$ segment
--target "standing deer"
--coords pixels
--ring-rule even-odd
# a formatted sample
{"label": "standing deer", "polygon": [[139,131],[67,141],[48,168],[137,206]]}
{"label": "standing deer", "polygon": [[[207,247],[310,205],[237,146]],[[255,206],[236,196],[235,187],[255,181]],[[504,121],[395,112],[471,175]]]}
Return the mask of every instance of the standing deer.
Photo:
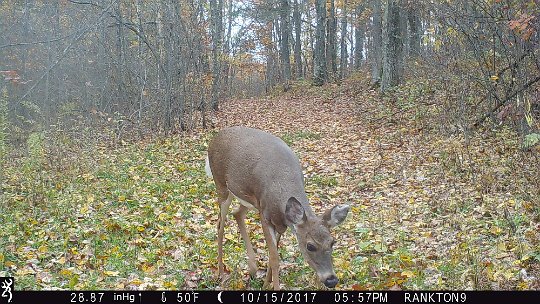
{"label": "standing deer", "polygon": [[278,246],[280,237],[288,227],[295,233],[300,251],[307,262],[316,272],[320,281],[329,288],[335,287],[338,282],[332,263],[332,251],[335,241],[330,233],[330,229],[342,223],[349,212],[349,205],[338,205],[328,210],[321,216],[315,215],[309,204],[304,187],[304,180],[300,163],[293,151],[279,138],[260,130],[238,126],[221,130],[209,144],[206,165],[206,173],[215,180],[220,210],[218,225],[218,273],[221,278],[224,272],[223,255],[223,239],[226,216],[233,197],[237,198],[240,204],[233,214],[237,222],[247,250],[249,271],[251,276],[255,276],[257,269],[254,251],[246,230],[245,219],[248,209],[255,209],[259,212],[262,226],[269,253],[269,261],[264,286],[269,287],[271,282],[274,290],[279,290],[279,261]]}

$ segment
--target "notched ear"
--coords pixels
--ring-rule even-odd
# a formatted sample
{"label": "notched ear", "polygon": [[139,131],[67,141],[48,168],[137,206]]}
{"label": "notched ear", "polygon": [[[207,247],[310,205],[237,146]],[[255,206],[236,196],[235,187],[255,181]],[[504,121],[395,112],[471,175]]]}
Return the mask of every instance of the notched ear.
{"label": "notched ear", "polygon": [[299,201],[295,198],[291,196],[287,202],[285,211],[286,219],[296,225],[300,224],[304,222],[306,218],[305,211],[303,207]]}
{"label": "notched ear", "polygon": [[341,224],[346,218],[350,209],[350,205],[337,205],[332,208],[326,211],[323,216],[323,222],[330,228],[332,228]]}

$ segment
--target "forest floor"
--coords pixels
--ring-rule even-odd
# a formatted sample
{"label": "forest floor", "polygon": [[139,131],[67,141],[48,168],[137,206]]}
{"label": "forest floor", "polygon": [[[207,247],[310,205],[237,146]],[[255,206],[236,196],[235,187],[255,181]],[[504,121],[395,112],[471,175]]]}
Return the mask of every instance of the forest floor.
{"label": "forest floor", "polygon": [[[204,161],[208,140],[220,129],[227,126],[244,125],[264,129],[281,137],[298,155],[303,165],[308,196],[316,213],[338,203],[349,203],[352,209],[345,223],[335,228],[334,267],[340,281],[337,289],[540,289],[540,207],[538,177],[538,151],[521,151],[517,135],[505,126],[468,133],[444,131],[435,118],[441,114],[441,105],[430,96],[417,99],[397,97],[399,93],[382,98],[362,77],[354,77],[340,85],[328,85],[322,88],[298,85],[289,92],[256,99],[233,100],[223,103],[219,112],[211,118],[216,128],[177,136],[124,144],[116,148],[105,146],[65,149],[44,141],[30,146],[29,156],[10,160],[5,167],[0,218],[0,276],[13,275],[20,289],[257,289],[262,287],[267,253],[257,216],[252,212],[247,226],[257,252],[260,270],[255,278],[249,277],[244,246],[231,215],[226,228],[225,259],[228,275],[224,283],[215,278],[217,209],[214,183],[204,175]],[[280,279],[284,289],[322,289],[314,273],[303,260],[291,232],[286,232],[280,245],[281,265]]]}

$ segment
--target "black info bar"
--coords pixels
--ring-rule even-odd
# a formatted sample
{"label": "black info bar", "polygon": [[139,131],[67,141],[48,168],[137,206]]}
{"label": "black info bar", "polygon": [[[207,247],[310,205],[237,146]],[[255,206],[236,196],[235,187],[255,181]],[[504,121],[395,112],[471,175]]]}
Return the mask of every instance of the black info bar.
{"label": "black info bar", "polygon": [[540,303],[540,292],[536,291],[217,291],[201,290],[167,291],[99,290],[87,291],[61,290],[20,291],[15,288],[15,279],[11,277],[0,277],[0,304],[5,303],[89,303],[117,304],[130,303],[169,303],[240,304],[263,303],[290,303],[294,304],[333,303],[343,304],[364,303],[511,303]]}
{"label": "black info bar", "polygon": [[205,290],[185,291],[53,291],[19,291],[13,290],[9,293],[4,291],[0,299],[0,303],[113,303],[117,304],[126,303],[196,303],[213,304],[274,303],[409,303],[535,303],[540,303],[540,292],[530,291],[209,291]]}

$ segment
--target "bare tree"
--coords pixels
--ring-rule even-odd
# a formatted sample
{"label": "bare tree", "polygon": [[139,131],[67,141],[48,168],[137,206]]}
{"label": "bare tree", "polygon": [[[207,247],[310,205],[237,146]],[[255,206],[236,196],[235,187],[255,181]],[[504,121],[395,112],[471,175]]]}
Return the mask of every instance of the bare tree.
{"label": "bare tree", "polygon": [[281,25],[280,29],[281,35],[281,44],[280,48],[282,67],[283,81],[284,89],[286,92],[289,88],[289,83],[291,76],[290,52],[289,35],[290,25],[289,27],[290,9],[289,0],[280,0],[280,9],[279,7],[280,15],[280,21]]}
{"label": "bare tree", "polygon": [[326,0],[316,0],[316,16],[317,20],[316,25],[316,33],[315,38],[316,40],[314,54],[314,84],[319,86],[325,83],[327,79],[326,38],[325,40],[326,32]]}
{"label": "bare tree", "polygon": [[354,37],[355,41],[354,46],[354,68],[359,70],[363,57],[364,47],[365,25],[365,21],[361,19],[364,9],[364,4],[358,4],[355,8],[355,12]]}
{"label": "bare tree", "polygon": [[402,72],[402,66],[401,61],[403,57],[403,43],[401,25],[402,25],[401,14],[401,4],[402,0],[388,0],[385,9],[385,23],[383,37],[383,69],[381,85],[381,90],[384,92],[400,83]]}
{"label": "bare tree", "polygon": [[223,42],[223,0],[209,0],[211,16],[212,54],[213,75],[211,105],[213,110],[218,110],[219,106],[218,101],[221,78],[222,67],[221,66],[221,58]]}
{"label": "bare tree", "polygon": [[347,34],[347,2],[348,1],[344,0],[341,14],[342,14],[341,18],[340,49],[340,79],[343,79],[345,75],[347,68],[348,57],[347,52],[347,40],[346,42]]}
{"label": "bare tree", "polygon": [[[3,1],[0,13],[0,73],[2,77],[0,85],[7,109],[8,122],[15,132],[7,132],[11,140],[23,143],[28,134],[45,130],[50,125],[72,130],[79,124],[102,125],[115,128],[117,140],[131,129],[142,135],[158,131],[172,132],[208,125],[208,109],[216,109],[224,96],[254,96],[281,84],[287,85],[290,77],[311,79],[315,85],[323,85],[331,77],[346,77],[350,66],[358,69],[363,61],[370,62],[373,84],[382,83],[383,91],[399,83],[403,76],[403,63],[407,54],[420,64],[410,72],[430,70],[430,79],[444,83],[455,78],[468,85],[450,95],[471,94],[475,102],[462,98],[446,109],[462,119],[461,125],[478,126],[488,118],[497,121],[516,113],[522,135],[535,131],[533,115],[538,106],[535,88],[540,80],[538,10],[534,5],[521,1],[450,1],[308,0],[237,1],[232,0],[86,1],[74,0],[26,1]],[[384,49],[382,45],[383,11],[385,15]]]}
{"label": "bare tree", "polygon": [[371,75],[373,84],[377,84],[380,82],[382,69],[382,19],[381,0],[372,0],[373,17],[372,28],[372,44],[370,52],[372,59],[372,71]]}
{"label": "bare tree", "polygon": [[326,42],[327,46],[326,50],[327,52],[326,56],[327,60],[327,64],[330,74],[330,79],[335,79],[337,72],[337,37],[336,39],[337,33],[337,20],[335,14],[335,0],[329,0],[330,3],[329,8],[329,12],[327,20],[327,40]]}
{"label": "bare tree", "polygon": [[419,7],[418,3],[410,1],[407,7],[407,14],[409,34],[409,55],[412,57],[417,57],[420,53],[420,38],[421,24],[419,16],[420,14]]}
{"label": "bare tree", "polygon": [[294,50],[294,58],[296,78],[298,79],[303,77],[302,59],[301,52],[301,47],[302,43],[301,38],[301,15],[299,7],[298,0],[293,0],[293,17],[295,37]]}

